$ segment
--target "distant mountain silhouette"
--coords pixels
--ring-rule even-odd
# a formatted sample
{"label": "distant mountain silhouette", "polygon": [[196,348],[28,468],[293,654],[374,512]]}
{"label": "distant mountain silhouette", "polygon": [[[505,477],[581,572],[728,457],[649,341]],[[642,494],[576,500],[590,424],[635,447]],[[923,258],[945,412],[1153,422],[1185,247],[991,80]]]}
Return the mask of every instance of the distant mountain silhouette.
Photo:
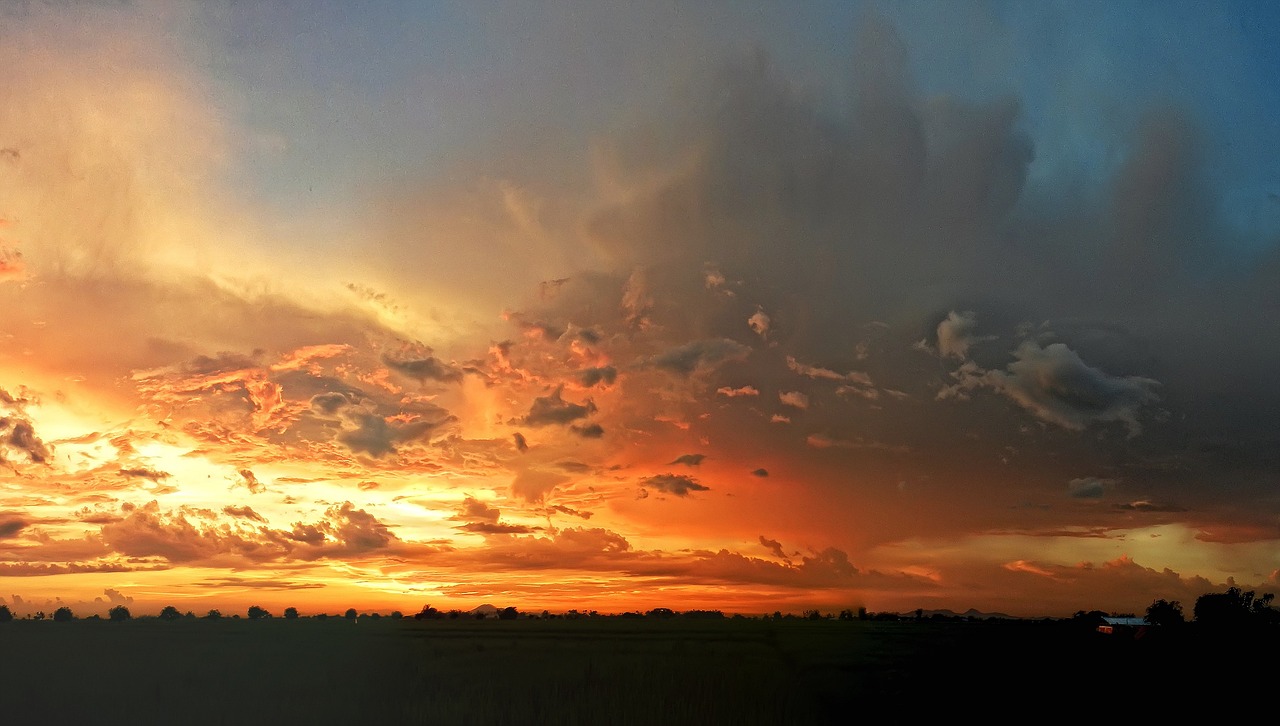
{"label": "distant mountain silhouette", "polygon": [[[1002,613],[996,612],[984,612],[971,608],[961,613],[957,613],[949,609],[923,610],[922,616],[927,618],[936,615],[949,618],[992,619],[1020,619],[1020,618]],[[914,611],[901,614],[905,617],[914,617]]]}
{"label": "distant mountain silhouette", "polygon": [[496,615],[499,611],[497,607],[487,603],[478,606],[469,611],[468,612],[474,615],[483,614],[487,617]]}

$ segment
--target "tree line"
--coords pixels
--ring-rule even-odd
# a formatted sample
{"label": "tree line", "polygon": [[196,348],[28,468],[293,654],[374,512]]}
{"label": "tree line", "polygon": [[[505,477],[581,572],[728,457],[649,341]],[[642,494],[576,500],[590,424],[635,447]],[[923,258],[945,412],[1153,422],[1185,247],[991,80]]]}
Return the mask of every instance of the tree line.
{"label": "tree line", "polygon": [[[1255,591],[1244,591],[1237,587],[1230,587],[1224,592],[1206,593],[1197,598],[1189,621],[1180,602],[1157,599],[1146,609],[1145,619],[1148,624],[1174,628],[1191,622],[1208,626],[1236,627],[1255,626],[1280,626],[1280,610],[1273,606],[1274,593],[1257,595]],[[613,615],[603,615],[594,610],[581,611],[574,609],[559,614],[543,610],[540,614],[523,612],[514,607],[469,611],[455,610],[443,611],[426,604],[422,609],[411,617],[416,620],[469,619],[494,618],[500,620],[528,619],[633,618],[660,619],[722,619],[726,617],[721,610],[690,610],[682,612],[662,607],[644,611],[631,611]],[[913,618],[896,613],[873,613],[859,607],[856,612],[847,608],[838,614],[823,614],[817,610],[805,610],[801,616],[777,611],[763,618],[779,620],[909,620]],[[197,619],[218,620],[224,617],[218,609],[212,609],[199,617],[193,611],[181,612],[176,606],[164,606],[156,617],[161,620]],[[50,615],[38,610],[30,619],[63,622],[77,619],[70,607],[61,605]],[[1070,620],[1094,622],[1106,616],[1135,616],[1131,613],[1121,614],[1095,610],[1076,612]],[[119,604],[108,609],[106,620],[125,621],[134,618],[127,605]],[[382,619],[380,612],[362,613],[350,607],[340,617],[345,620]],[[249,620],[269,619],[276,616],[265,608],[254,604],[247,609],[245,616]],[[0,624],[17,618],[7,605],[0,604]],[[284,619],[296,619],[300,617],[297,607],[286,607],[283,612]],[[402,620],[405,614],[397,610],[385,617]],[[969,619],[964,616],[945,617],[934,615],[928,619]],[[316,620],[337,617],[321,613],[309,617]],[[915,620],[925,620],[922,608],[914,612]],[[95,614],[83,619],[100,620],[101,616]],[[734,614],[733,618],[740,619],[745,616]],[[230,618],[240,619],[239,613]]]}

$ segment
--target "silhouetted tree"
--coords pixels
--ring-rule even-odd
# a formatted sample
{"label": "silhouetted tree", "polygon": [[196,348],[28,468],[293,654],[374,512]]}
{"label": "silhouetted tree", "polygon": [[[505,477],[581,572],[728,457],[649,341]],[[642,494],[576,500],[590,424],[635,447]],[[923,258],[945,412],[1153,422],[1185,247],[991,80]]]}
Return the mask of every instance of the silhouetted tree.
{"label": "silhouetted tree", "polygon": [[356,620],[358,614],[355,608],[349,608],[344,612],[344,617],[349,620]]}
{"label": "silhouetted tree", "polygon": [[1180,601],[1167,601],[1163,599],[1157,599],[1146,610],[1146,620],[1150,623],[1166,627],[1175,627],[1185,623],[1185,619]]}
{"label": "silhouetted tree", "polygon": [[390,614],[391,619],[403,619],[403,613],[398,610],[393,610]]}
{"label": "silhouetted tree", "polygon": [[808,620],[822,620],[822,615],[817,609],[803,611],[803,617]]}
{"label": "silhouetted tree", "polygon": [[444,617],[444,613],[433,607],[429,605],[424,605],[420,612],[416,613],[413,617],[417,620],[440,619]]}
{"label": "silhouetted tree", "polygon": [[854,620],[854,615],[851,609],[842,609],[839,614],[839,621],[850,621]]}
{"label": "silhouetted tree", "polygon": [[647,617],[659,619],[667,619],[675,617],[676,613],[672,609],[664,607],[659,607],[651,610],[646,613]]}
{"label": "silhouetted tree", "polygon": [[175,606],[169,605],[171,606],[166,606],[159,612],[159,618],[163,620],[176,620],[181,618],[181,613]]}
{"label": "silhouetted tree", "polygon": [[298,610],[294,607],[287,607],[284,611],[284,617],[287,619],[297,619],[299,615]]}
{"label": "silhouetted tree", "polygon": [[73,620],[74,616],[70,608],[65,606],[59,608],[54,612],[53,619],[54,621],[65,622]]}
{"label": "silhouetted tree", "polygon": [[108,613],[109,619],[115,621],[122,621],[131,619],[131,614],[128,608],[123,605],[117,605],[109,609]]}
{"label": "silhouetted tree", "polygon": [[502,620],[514,620],[518,618],[518,609],[512,606],[508,606],[498,611],[497,617]]}
{"label": "silhouetted tree", "polygon": [[38,621],[43,620],[47,617],[44,611],[37,611],[34,616],[34,619]]}
{"label": "silhouetted tree", "polygon": [[1254,591],[1242,591],[1237,587],[1231,587],[1224,593],[1209,593],[1199,596],[1193,609],[1195,622],[1209,626],[1230,627],[1268,623],[1280,623],[1280,614],[1270,607],[1275,595],[1268,593],[1257,599]]}
{"label": "silhouetted tree", "polygon": [[205,616],[206,619],[220,619],[222,616],[219,610],[215,609],[210,609]]}
{"label": "silhouetted tree", "polygon": [[256,606],[250,606],[247,611],[247,615],[249,619],[271,618],[271,613],[262,607],[254,605]]}
{"label": "silhouetted tree", "polygon": [[0,605],[0,622],[11,622],[14,618],[13,614],[7,605]]}

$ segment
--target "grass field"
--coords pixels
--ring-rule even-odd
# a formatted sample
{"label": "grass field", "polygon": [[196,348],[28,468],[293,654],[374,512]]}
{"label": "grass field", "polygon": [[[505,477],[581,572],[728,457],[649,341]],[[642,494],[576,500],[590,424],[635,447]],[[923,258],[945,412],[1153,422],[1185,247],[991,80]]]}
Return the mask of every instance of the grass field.
{"label": "grass field", "polygon": [[859,622],[787,620],[444,620],[242,619],[166,621],[148,618],[128,621],[17,621],[0,624],[0,696],[6,723],[127,724],[806,724],[884,722],[870,715],[891,708],[902,714],[945,713],[1012,717],[1028,695],[1079,708],[1109,682],[1145,694],[1214,687],[1212,661],[1231,658],[1241,644],[1150,638],[1138,640],[1103,636],[1076,628],[1033,622]]}

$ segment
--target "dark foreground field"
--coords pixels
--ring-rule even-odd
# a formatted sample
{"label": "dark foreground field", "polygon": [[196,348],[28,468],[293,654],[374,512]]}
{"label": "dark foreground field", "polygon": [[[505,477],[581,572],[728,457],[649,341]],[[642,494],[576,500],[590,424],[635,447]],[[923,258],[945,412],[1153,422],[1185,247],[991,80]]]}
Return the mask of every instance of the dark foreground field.
{"label": "dark foreground field", "polygon": [[890,709],[894,720],[941,714],[1003,722],[1075,713],[1110,719],[1118,713],[1177,713],[1172,704],[1200,701],[1247,706],[1247,682],[1229,674],[1262,666],[1276,656],[1261,643],[1229,638],[1148,636],[1137,640],[1102,635],[1066,625],[1030,622],[877,622],[734,620],[516,620],[303,620],[16,621],[0,624],[0,719],[11,724],[657,724],[806,724],[883,722]]}

